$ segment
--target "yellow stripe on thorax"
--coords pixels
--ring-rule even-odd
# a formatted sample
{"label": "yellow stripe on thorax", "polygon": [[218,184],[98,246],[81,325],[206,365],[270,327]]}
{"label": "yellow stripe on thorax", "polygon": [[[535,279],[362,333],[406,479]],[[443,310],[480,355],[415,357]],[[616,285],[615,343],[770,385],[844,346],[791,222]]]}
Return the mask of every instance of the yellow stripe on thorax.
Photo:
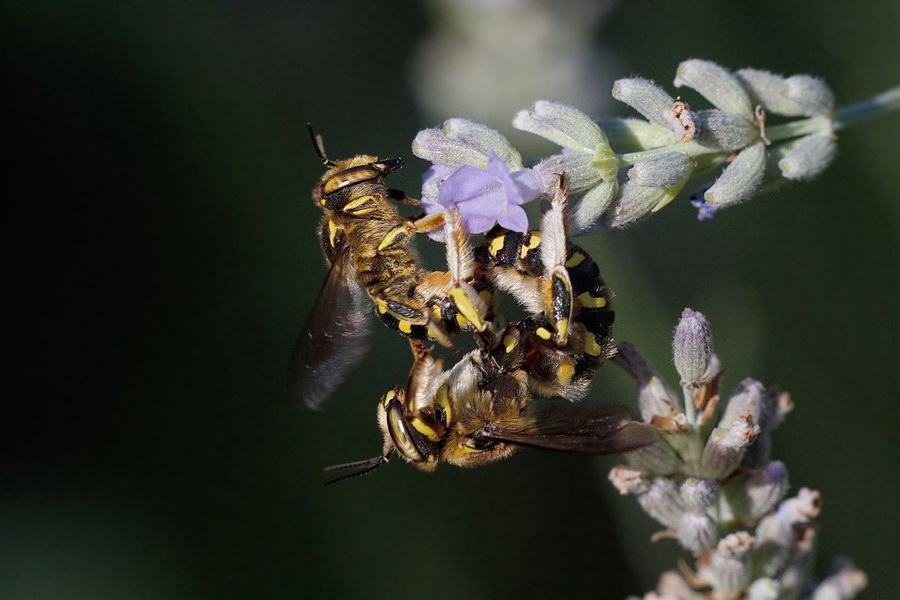
{"label": "yellow stripe on thorax", "polygon": [[366,214],[375,210],[377,206],[376,197],[371,195],[365,195],[354,199],[347,203],[343,208],[342,211],[356,215],[361,215]]}

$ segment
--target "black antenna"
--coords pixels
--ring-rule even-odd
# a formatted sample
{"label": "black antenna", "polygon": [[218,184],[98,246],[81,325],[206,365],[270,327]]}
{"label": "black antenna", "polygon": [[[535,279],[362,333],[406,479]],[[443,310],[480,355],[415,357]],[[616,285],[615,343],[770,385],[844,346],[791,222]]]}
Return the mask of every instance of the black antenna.
{"label": "black antenna", "polygon": [[370,459],[337,465],[328,467],[323,470],[326,472],[331,472],[350,469],[357,469],[355,472],[346,474],[325,483],[324,485],[327,486],[344,481],[365,475],[373,471],[387,462],[393,452],[393,447],[383,455],[376,456]]}
{"label": "black antenna", "polygon": [[322,162],[326,166],[331,167],[335,166],[335,163],[326,157],[322,136],[315,133],[310,123],[307,123],[307,125],[313,145]]}

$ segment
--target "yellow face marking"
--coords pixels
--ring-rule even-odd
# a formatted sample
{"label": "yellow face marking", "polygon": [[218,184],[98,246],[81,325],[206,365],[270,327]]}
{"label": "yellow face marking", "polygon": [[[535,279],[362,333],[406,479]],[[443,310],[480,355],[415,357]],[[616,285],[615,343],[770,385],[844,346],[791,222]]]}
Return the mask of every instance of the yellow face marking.
{"label": "yellow face marking", "polygon": [[566,340],[569,326],[569,319],[565,318],[557,321],[556,325],[558,336],[562,341]]}
{"label": "yellow face marking", "polygon": [[489,247],[489,252],[492,256],[496,256],[502,248],[504,244],[505,240],[505,236],[500,236],[491,240]]}
{"label": "yellow face marking", "polygon": [[529,252],[539,246],[541,242],[541,237],[539,232],[532,232],[529,239],[528,243],[523,245],[520,252],[520,258],[524,259]]}
{"label": "yellow face marking", "polygon": [[592,356],[600,356],[602,350],[600,346],[597,342],[596,337],[592,332],[585,332],[585,352]]}
{"label": "yellow face marking", "polygon": [[567,268],[571,268],[577,266],[583,262],[585,258],[584,254],[578,252],[574,252],[570,258],[566,261],[564,266]]}
{"label": "yellow face marking", "polygon": [[552,333],[547,329],[543,327],[539,327],[535,332],[540,338],[544,340],[548,340],[552,338]]}
{"label": "yellow face marking", "polygon": [[412,324],[408,321],[403,320],[399,320],[397,326],[400,331],[407,334],[410,334],[412,330]]}
{"label": "yellow face marking", "polygon": [[503,338],[503,343],[506,354],[512,352],[515,347],[517,341],[515,336],[511,335],[508,335]]}
{"label": "yellow face marking", "polygon": [[456,316],[456,322],[458,326],[462,329],[466,327],[469,323],[469,322],[465,317],[464,315],[458,313]]}
{"label": "yellow face marking", "polygon": [[454,288],[449,291],[449,295],[458,309],[459,313],[467,319],[473,325],[476,330],[481,331],[485,328],[481,320],[477,310],[468,297],[461,288]]}
{"label": "yellow face marking", "polygon": [[493,297],[489,290],[482,290],[479,294],[479,296],[486,305],[490,305],[492,301]]}
{"label": "yellow face marking", "polygon": [[447,384],[443,384],[438,389],[435,396],[435,399],[439,407],[443,408],[447,425],[451,423],[453,415],[448,393],[448,388]]}
{"label": "yellow face marking", "polygon": [[383,399],[382,404],[386,406],[392,400],[396,397],[394,390],[389,390],[385,395]]}
{"label": "yellow face marking", "polygon": [[375,210],[376,208],[376,197],[371,195],[366,195],[352,200],[343,207],[343,212],[359,215],[366,214]]}
{"label": "yellow face marking", "polygon": [[419,417],[416,417],[409,422],[417,431],[427,437],[431,441],[437,442],[440,439],[437,433],[428,425],[422,421]]}
{"label": "yellow face marking", "polygon": [[375,300],[377,310],[380,314],[384,314],[388,312],[387,304],[384,300],[380,299]]}
{"label": "yellow face marking", "polygon": [[573,376],[575,372],[574,366],[569,363],[563,363],[558,367],[556,375],[559,381],[562,385],[569,385]]}
{"label": "yellow face marking", "polygon": [[390,230],[385,236],[382,240],[377,247],[378,251],[382,251],[394,243],[398,237],[406,233],[407,229],[405,226],[401,225]]}
{"label": "yellow face marking", "polygon": [[332,248],[335,247],[335,240],[337,232],[337,225],[333,221],[329,220],[328,222],[329,238],[329,242]]}
{"label": "yellow face marking", "polygon": [[578,299],[585,308],[602,308],[607,306],[607,299],[603,297],[594,297],[589,292],[585,292],[578,296]]}

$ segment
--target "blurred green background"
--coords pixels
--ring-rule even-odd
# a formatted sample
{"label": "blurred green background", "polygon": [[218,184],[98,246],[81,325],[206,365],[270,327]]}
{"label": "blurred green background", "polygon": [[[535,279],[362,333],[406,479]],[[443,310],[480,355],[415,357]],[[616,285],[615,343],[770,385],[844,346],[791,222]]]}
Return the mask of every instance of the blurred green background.
{"label": "blurred green background", "polygon": [[[648,542],[654,526],[630,498],[615,497],[604,475],[614,461],[525,450],[505,462],[469,471],[446,467],[425,475],[396,460],[369,477],[324,489],[322,466],[375,456],[382,448],[374,417],[377,397],[405,377],[409,359],[405,341],[379,328],[368,362],[320,413],[291,404],[284,389],[284,369],[291,345],[326,273],[313,232],[319,215],[308,194],[321,172],[304,127],[313,121],[333,158],[362,152],[413,159],[391,184],[415,194],[425,164],[411,156],[409,144],[418,130],[452,116],[474,116],[484,106],[460,106],[457,114],[431,114],[414,100],[411,60],[448,17],[431,5],[402,2],[12,2],[2,3],[6,141],[8,289],[13,304],[8,413],[0,463],[0,598],[619,598],[649,591],[680,554],[672,541]],[[814,182],[789,185],[701,224],[683,199],[628,232],[598,232],[587,241],[616,295],[617,338],[639,345],[672,380],[669,334],[685,305],[709,316],[730,389],[748,375],[789,390],[798,406],[776,433],[774,456],[787,463],[793,485],[823,492],[818,571],[838,553],[852,557],[871,577],[863,598],[888,598],[897,585],[898,487],[898,230],[900,226],[900,117],[896,114],[843,131],[836,162]],[[607,116],[628,116],[627,108],[609,101],[608,81],[635,73],[658,80],[670,91],[676,65],[685,58],[822,76],[842,104],[861,99],[900,82],[900,9],[896,2],[709,2],[628,2],[614,8],[590,35],[610,70],[584,82]],[[629,402],[633,386],[609,365],[597,377],[593,397]],[[549,84],[538,96],[510,98],[517,108],[560,95]],[[509,134],[511,114],[493,125]]]}

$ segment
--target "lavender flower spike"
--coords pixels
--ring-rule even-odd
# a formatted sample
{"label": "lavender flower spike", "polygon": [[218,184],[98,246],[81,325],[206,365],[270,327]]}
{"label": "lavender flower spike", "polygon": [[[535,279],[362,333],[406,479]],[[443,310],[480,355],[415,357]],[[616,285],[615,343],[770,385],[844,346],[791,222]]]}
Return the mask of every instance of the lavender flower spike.
{"label": "lavender flower spike", "polygon": [[627,455],[628,465],[614,468],[609,477],[620,493],[634,495],[642,509],[665,529],[652,536],[654,540],[675,540],[697,560],[693,569],[683,564],[684,577],[669,572],[662,575],[656,591],[645,594],[642,600],[798,600],[850,600],[868,583],[865,574],[848,563],[841,563],[832,575],[817,583],[811,572],[816,529],[815,519],[821,511],[820,494],[803,487],[795,497],[782,500],[789,486],[787,469],[779,460],[762,462],[768,451],[748,453],[760,432],[768,433],[791,406],[788,399],[753,379],[745,378],[727,401],[720,404],[719,378],[724,370],[709,349],[710,327],[699,313],[686,310],[676,331],[673,347],[680,376],[699,385],[686,387],[684,414],[679,410],[673,393],[646,359],[633,346],[621,344],[615,362],[637,381],[642,419],[659,429],[658,443]]}

